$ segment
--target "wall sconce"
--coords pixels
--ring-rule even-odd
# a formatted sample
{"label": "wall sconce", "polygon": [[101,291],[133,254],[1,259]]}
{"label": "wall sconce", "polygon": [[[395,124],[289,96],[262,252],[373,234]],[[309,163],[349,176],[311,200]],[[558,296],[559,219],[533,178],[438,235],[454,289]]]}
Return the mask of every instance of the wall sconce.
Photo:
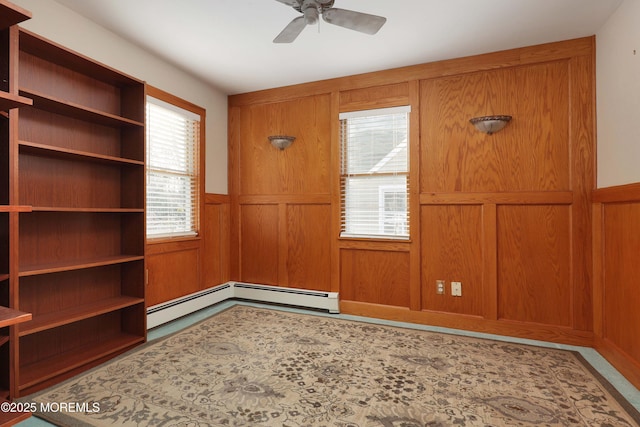
{"label": "wall sconce", "polygon": [[476,129],[489,135],[490,135],[503,129],[506,125],[512,118],[512,116],[506,115],[497,115],[491,116],[476,117],[469,120],[474,125]]}
{"label": "wall sconce", "polygon": [[291,145],[296,138],[297,137],[291,136],[279,135],[275,135],[273,136],[269,136],[268,138],[272,145],[280,150],[283,150]]}

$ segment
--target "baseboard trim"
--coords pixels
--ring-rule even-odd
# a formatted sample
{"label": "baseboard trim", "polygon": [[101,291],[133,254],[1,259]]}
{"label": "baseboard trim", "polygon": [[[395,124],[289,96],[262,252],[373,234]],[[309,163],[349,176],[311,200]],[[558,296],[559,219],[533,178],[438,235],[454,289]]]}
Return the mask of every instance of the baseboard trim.
{"label": "baseboard trim", "polygon": [[555,326],[504,320],[492,320],[478,316],[430,311],[425,310],[415,311],[405,307],[398,307],[343,300],[340,303],[341,313],[367,317],[377,318],[395,321],[443,327],[454,329],[484,333],[572,345],[592,347],[594,336],[592,332],[586,331],[581,331]]}
{"label": "baseboard trim", "polygon": [[640,364],[632,357],[609,340],[598,337],[595,341],[595,349],[609,362],[632,384],[640,391]]}

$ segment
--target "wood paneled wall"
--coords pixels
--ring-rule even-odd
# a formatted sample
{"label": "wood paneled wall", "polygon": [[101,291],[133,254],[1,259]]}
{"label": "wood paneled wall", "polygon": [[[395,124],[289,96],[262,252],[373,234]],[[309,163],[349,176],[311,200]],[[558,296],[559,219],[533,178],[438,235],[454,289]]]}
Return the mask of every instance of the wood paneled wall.
{"label": "wood paneled wall", "polygon": [[[231,279],[283,286],[339,291],[342,312],[579,344],[591,344],[593,337],[591,231],[591,191],[594,187],[594,38],[593,37],[232,96],[229,100],[229,158],[231,210]],[[339,112],[410,104],[410,197],[411,241],[340,239],[339,150]],[[504,130],[491,136],[480,133],[468,122],[471,117],[507,113],[514,118]],[[284,152],[269,146],[268,135],[287,134],[298,137]],[[462,297],[451,297],[450,281],[462,281]],[[436,295],[436,280],[446,281],[446,295]]]}
{"label": "wood paneled wall", "polygon": [[596,337],[596,348],[621,372],[638,388],[640,388],[640,309],[640,280],[640,264],[637,259],[640,252],[640,183],[595,190],[593,195],[594,279],[594,330]]}
{"label": "wood paneled wall", "polygon": [[[331,196],[331,136],[330,95],[323,94],[314,96],[303,96],[287,101],[251,105],[244,108],[230,108],[230,135],[230,146],[231,192],[234,202],[232,207],[234,256],[239,259],[233,263],[234,278],[248,282],[322,290],[331,290]],[[297,139],[287,150],[278,150],[269,143],[269,135],[293,135]]]}

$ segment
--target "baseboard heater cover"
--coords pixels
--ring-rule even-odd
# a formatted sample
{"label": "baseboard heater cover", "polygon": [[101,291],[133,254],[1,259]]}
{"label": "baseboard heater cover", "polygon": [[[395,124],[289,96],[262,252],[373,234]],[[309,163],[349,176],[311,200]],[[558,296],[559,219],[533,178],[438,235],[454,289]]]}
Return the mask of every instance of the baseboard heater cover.
{"label": "baseboard heater cover", "polygon": [[327,292],[256,284],[240,282],[227,282],[227,283],[147,308],[147,328],[150,329],[178,318],[229,299],[240,299],[258,302],[265,302],[325,310],[331,313],[339,313],[339,301],[337,292]]}
{"label": "baseboard heater cover", "polygon": [[255,301],[276,303],[310,308],[327,310],[331,313],[339,313],[338,292],[327,292],[263,285],[239,282],[234,282],[234,298],[245,299]]}
{"label": "baseboard heater cover", "polygon": [[228,299],[233,298],[233,288],[232,284],[227,283],[160,304],[147,308],[147,330],[184,316],[218,303]]}

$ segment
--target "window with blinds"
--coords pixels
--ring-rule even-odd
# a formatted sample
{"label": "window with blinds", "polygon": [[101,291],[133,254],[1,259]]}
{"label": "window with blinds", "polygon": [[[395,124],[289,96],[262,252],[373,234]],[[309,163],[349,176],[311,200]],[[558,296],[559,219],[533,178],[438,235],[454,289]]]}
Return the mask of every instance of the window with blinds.
{"label": "window with blinds", "polygon": [[146,144],[146,228],[147,238],[165,238],[185,236],[197,236],[199,227],[199,177],[200,115],[148,95],[146,105],[146,129],[147,133]]}
{"label": "window with blinds", "polygon": [[409,235],[409,131],[409,106],[382,109],[340,113],[341,145],[341,237],[408,239]]}

